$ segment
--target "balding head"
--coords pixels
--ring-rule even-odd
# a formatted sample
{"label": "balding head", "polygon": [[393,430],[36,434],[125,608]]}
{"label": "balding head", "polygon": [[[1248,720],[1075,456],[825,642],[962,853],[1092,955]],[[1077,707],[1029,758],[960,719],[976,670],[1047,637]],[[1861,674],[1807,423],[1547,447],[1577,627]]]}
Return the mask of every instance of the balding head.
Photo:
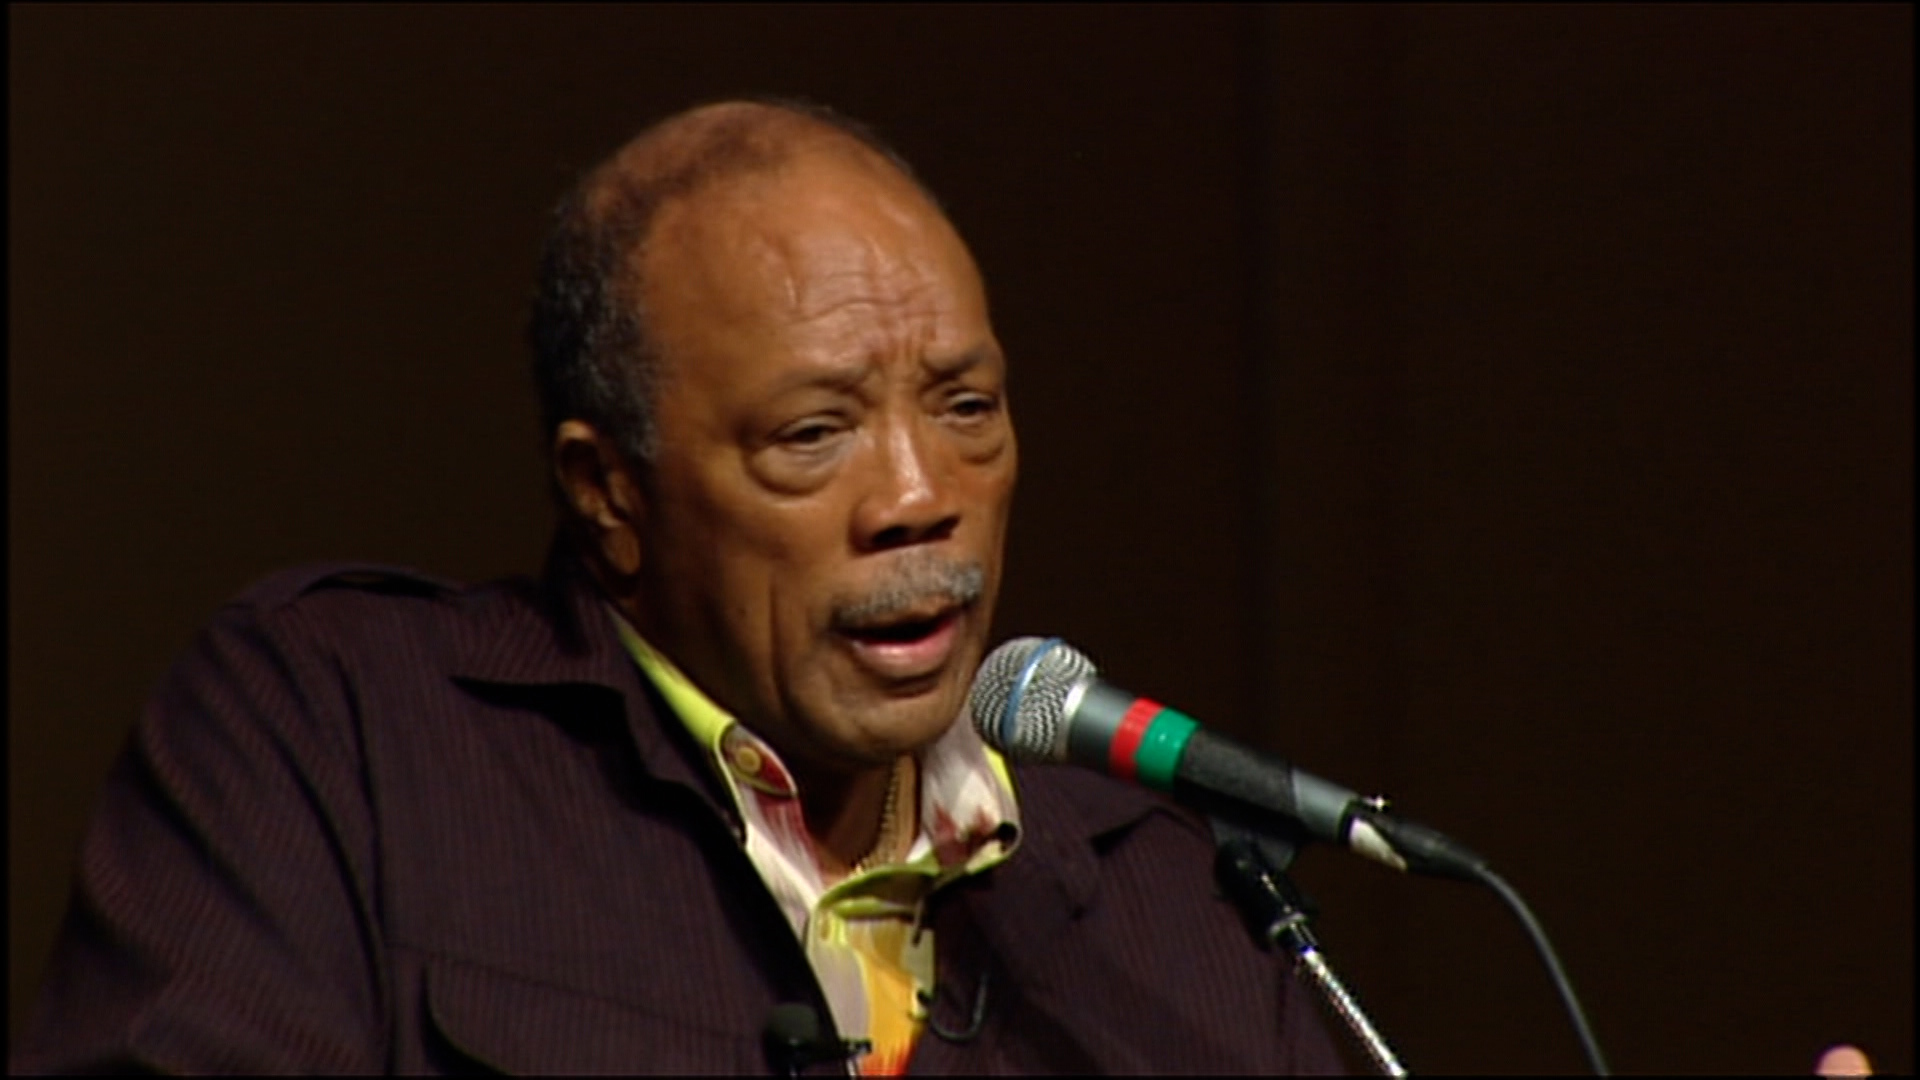
{"label": "balding head", "polygon": [[861,125],[818,107],[745,101],[730,101],[701,106],[674,116],[646,130],[589,173],[580,186],[589,220],[610,221],[637,211],[636,203],[659,203],[700,190],[712,182],[743,174],[773,170],[802,151],[839,153],[886,162],[901,173],[912,175],[906,163]]}
{"label": "balding head", "polygon": [[803,152],[840,155],[908,180],[931,205],[938,206],[902,158],[864,126],[821,107],[795,102],[729,101],[695,107],[649,127],[584,176],[558,207],[542,256],[530,331],[544,437],[550,439],[560,421],[583,419],[613,439],[630,462],[640,466],[653,456],[655,435],[652,401],[657,376],[657,348],[643,303],[645,251],[662,208],[729,179],[774,171]]}

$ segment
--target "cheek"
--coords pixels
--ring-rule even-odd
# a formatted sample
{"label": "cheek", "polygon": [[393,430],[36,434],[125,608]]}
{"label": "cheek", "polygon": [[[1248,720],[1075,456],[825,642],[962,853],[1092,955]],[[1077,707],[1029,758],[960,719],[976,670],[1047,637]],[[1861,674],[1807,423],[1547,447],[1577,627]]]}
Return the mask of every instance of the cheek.
{"label": "cheek", "polygon": [[1015,461],[1009,452],[1002,460],[977,468],[973,475],[973,502],[981,508],[980,518],[995,547],[994,555],[998,555],[998,546],[1005,534],[1010,516],[1016,476]]}
{"label": "cheek", "polygon": [[758,513],[733,515],[726,530],[715,534],[712,554],[728,595],[730,619],[758,633],[783,652],[794,650],[825,620],[829,608],[839,530],[827,528],[819,516],[786,509],[759,508]]}

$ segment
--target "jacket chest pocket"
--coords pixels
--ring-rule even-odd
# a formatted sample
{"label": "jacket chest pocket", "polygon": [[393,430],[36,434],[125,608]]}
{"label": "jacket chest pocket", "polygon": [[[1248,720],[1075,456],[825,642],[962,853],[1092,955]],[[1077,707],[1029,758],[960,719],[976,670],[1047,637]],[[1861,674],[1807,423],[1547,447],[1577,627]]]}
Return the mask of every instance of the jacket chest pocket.
{"label": "jacket chest pocket", "polygon": [[[670,1016],[656,1010],[530,979],[497,968],[435,956],[427,961],[423,975],[421,1067],[428,1072],[531,1074],[618,1074],[763,1073],[768,1066],[758,1031],[730,1030],[717,1019],[709,1025],[692,1016]],[[680,973],[662,971],[662,981],[683,977]]]}

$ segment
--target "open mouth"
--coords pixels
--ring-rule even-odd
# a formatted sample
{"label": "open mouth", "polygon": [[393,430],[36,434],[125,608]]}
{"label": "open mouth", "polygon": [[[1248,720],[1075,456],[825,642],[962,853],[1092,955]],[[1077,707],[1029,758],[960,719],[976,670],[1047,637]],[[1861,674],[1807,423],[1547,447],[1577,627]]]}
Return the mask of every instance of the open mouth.
{"label": "open mouth", "polygon": [[918,642],[935,634],[956,617],[957,611],[950,610],[930,617],[883,625],[850,628],[844,631],[850,637],[858,641],[874,644],[902,644]]}
{"label": "open mouth", "polygon": [[958,639],[957,629],[966,607],[951,607],[932,614],[889,622],[840,628],[841,635],[851,644],[854,656],[862,665],[889,679],[915,678],[937,672],[948,660]]}

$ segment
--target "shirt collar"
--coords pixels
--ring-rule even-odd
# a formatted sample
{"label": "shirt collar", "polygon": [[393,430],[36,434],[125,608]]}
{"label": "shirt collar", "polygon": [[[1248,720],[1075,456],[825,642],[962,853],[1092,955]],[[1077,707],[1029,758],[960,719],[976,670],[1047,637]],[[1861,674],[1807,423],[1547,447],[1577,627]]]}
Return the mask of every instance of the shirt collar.
{"label": "shirt collar", "polygon": [[[1019,841],[1020,814],[1008,768],[1002,756],[984,744],[970,724],[957,721],[920,755],[921,835],[930,841],[934,861],[941,872],[976,873],[1008,857]],[[663,654],[649,644],[616,607],[606,605],[626,650],[708,757],[738,807],[742,799],[741,782],[773,796],[798,797],[797,788],[775,750],[715,702]]]}

